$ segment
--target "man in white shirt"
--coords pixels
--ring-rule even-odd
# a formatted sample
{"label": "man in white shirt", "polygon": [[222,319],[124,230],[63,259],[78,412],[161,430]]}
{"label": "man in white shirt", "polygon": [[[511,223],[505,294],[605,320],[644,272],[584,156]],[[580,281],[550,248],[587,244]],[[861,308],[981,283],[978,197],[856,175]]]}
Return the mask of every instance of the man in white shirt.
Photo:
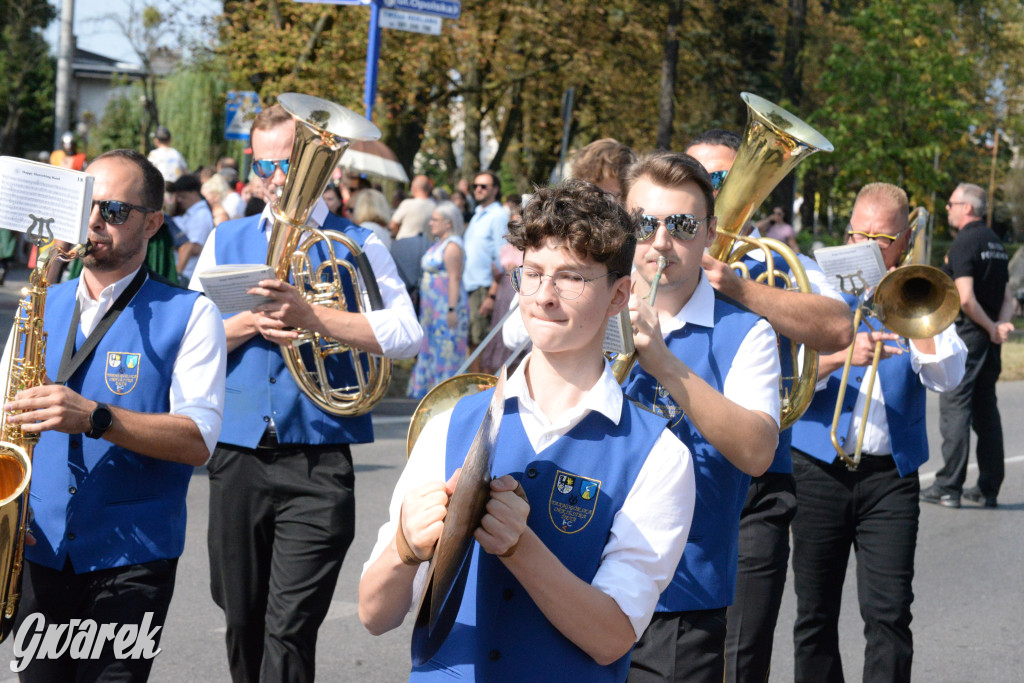
{"label": "man in white shirt", "polygon": [[155,147],[148,155],[148,159],[161,173],[166,183],[172,183],[189,171],[186,161],[179,151],[171,146],[171,132],[164,126],[158,126],[153,136]]}
{"label": "man in white shirt", "polygon": [[[797,618],[794,627],[795,681],[844,680],[837,633],[843,587],[851,545],[856,549],[859,610],[865,622],[866,642],[863,675],[864,681],[910,681],[913,650],[911,623],[912,584],[918,526],[920,485],[917,470],[929,457],[925,418],[926,389],[941,392],[956,388],[964,374],[967,349],[952,326],[933,337],[900,343],[899,337],[878,324],[876,332],[863,325],[856,335],[854,353],[836,435],[846,455],[854,454],[866,400],[871,400],[859,466],[851,468],[838,456],[829,434],[839,393],[847,351],[822,356],[819,361],[819,390],[804,417],[793,427],[793,468],[796,481],[797,511],[792,525],[794,585],[797,597]],[[895,269],[909,244],[908,200],[904,190],[886,183],[872,183],[861,189],[854,206],[847,237],[848,244],[876,240],[888,269]],[[870,396],[866,385],[876,341],[885,342]]]}
{"label": "man in white shirt", "polygon": [[436,204],[431,195],[432,185],[430,179],[423,175],[413,177],[410,187],[411,197],[404,199],[397,208],[391,218],[390,229],[392,236],[396,240],[412,237],[425,233],[429,235],[428,224]]}
{"label": "man in white shirt", "polygon": [[[53,626],[94,623],[142,626],[157,643],[174,587],[177,561],[185,545],[187,488],[194,467],[207,463],[221,428],[226,357],[224,333],[217,310],[209,299],[151,277],[144,264],[148,241],[162,225],[163,180],[157,169],[135,150],[115,150],[99,156],[87,170],[95,179],[88,234],[91,246],[80,278],[49,288],[43,330],[48,336],[46,374],[53,382],[24,389],[5,405],[7,425],[39,436],[32,468],[32,544],[25,549],[24,583],[17,627],[40,617]],[[98,640],[90,658],[75,658],[65,649],[62,657],[33,660],[20,676],[27,681],[146,680],[153,659],[118,657],[119,647]]]}
{"label": "man in white shirt", "polygon": [[[693,509],[694,473],[689,451],[665,426],[665,420],[626,400],[601,352],[604,327],[627,303],[635,221],[616,200],[588,183],[570,179],[557,188],[540,188],[511,229],[511,244],[524,251],[524,265],[513,273],[534,350],[505,384],[505,410],[494,452],[494,475],[486,513],[475,532],[469,576],[453,629],[431,661],[413,667],[412,681],[441,672],[467,680],[541,680],[566,672],[582,680],[622,680],[628,669],[628,653],[649,621],[660,592],[668,585],[683,547]],[[443,525],[446,503],[491,395],[490,391],[460,400],[454,409],[430,421],[420,436],[392,497],[389,522],[383,526],[360,583],[359,614],[365,626],[376,635],[398,627],[418,596]]]}
{"label": "man in white shirt", "polygon": [[[224,428],[210,464],[210,520],[209,535],[211,588],[215,602],[225,610],[229,664],[234,680],[304,681],[314,679],[316,635],[329,607],[341,565],[354,534],[354,475],[349,444],[373,442],[371,415],[343,417],[326,412],[302,392],[285,365],[280,346],[290,345],[302,330],[312,330],[369,353],[407,359],[417,354],[423,334],[404,286],[387,251],[373,233],[331,213],[319,198],[309,215],[311,224],[343,232],[360,245],[372,268],[385,306],[379,310],[354,311],[354,295],[345,311],[309,303],[291,283],[266,279],[250,292],[272,297],[275,303],[224,318],[229,354]],[[201,290],[199,275],[212,266],[228,263],[264,263],[273,222],[271,207],[287,176],[295,132],[295,120],[279,105],[264,110],[253,120],[251,136],[255,172],[262,178],[268,207],[262,214],[220,224],[206,242],[190,286]],[[328,371],[335,377],[351,372],[351,359],[345,353],[328,358]],[[310,250],[314,268],[322,257]]]}

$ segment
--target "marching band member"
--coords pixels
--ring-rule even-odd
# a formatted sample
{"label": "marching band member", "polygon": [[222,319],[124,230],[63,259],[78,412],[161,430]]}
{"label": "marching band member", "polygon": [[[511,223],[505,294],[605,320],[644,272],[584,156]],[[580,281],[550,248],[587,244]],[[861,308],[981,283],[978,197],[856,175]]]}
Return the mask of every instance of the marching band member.
{"label": "marching band member", "polygon": [[[555,188],[540,188],[512,227],[509,242],[524,252],[524,265],[512,272],[534,349],[505,385],[505,410],[497,442],[491,496],[475,539],[470,576],[454,628],[434,659],[413,670],[411,679],[524,680],[570,676],[592,681],[624,681],[632,645],[645,629],[661,593],[670,582],[687,537],[694,503],[694,474],[690,454],[659,417],[626,400],[601,352],[606,322],[627,306],[636,222],[612,196],[583,181],[570,180]],[[461,400],[454,409],[428,422],[395,489],[390,508],[390,520],[383,526],[360,583],[359,614],[366,627],[376,635],[397,627],[413,604],[442,529],[449,495],[492,393],[486,392]],[[525,501],[513,492],[521,487]]]}
{"label": "marching band member", "polygon": [[[789,527],[796,510],[796,499],[790,452],[791,430],[781,431],[773,461],[766,473],[752,478],[740,518],[738,570],[734,603],[727,610],[726,681],[764,682],[769,676],[775,627],[783,595],[790,554]],[[713,288],[769,321],[780,335],[781,362],[784,376],[794,375],[789,340],[823,352],[845,350],[853,340],[852,316],[845,302],[813,260],[797,253],[811,286],[812,294],[765,286],[753,280],[767,268],[763,252],[754,249],[744,259],[752,278],[740,278],[731,267],[706,255],[702,262]],[[710,174],[716,193],[731,169],[741,142],[740,137],[729,131],[717,129],[708,131],[691,141],[686,151],[703,164]],[[775,270],[788,275],[790,270],[784,259],[776,258]],[[743,234],[759,239],[758,229],[748,222]]]}
{"label": "marching band member", "polygon": [[[777,442],[779,426],[779,363],[776,338],[768,322],[716,293],[701,266],[705,247],[711,245],[715,237],[714,192],[708,173],[694,158],[681,153],[655,152],[628,168],[623,187],[627,209],[643,212],[635,257],[634,294],[629,304],[640,365],[625,382],[628,396],[668,417],[672,431],[691,447],[696,463],[696,505],[687,548],[670,586],[661,596],[655,616],[633,652],[630,681],[723,681],[727,607],[732,603],[736,571],[739,515],[752,475],[761,475],[770,465]],[[653,307],[645,302],[656,272],[658,257],[667,259]]]}
{"label": "marching band member", "polygon": [[[858,595],[866,639],[863,681],[910,681],[913,649],[911,630],[912,584],[919,515],[919,468],[928,458],[925,413],[926,388],[940,393],[956,387],[964,373],[966,348],[952,326],[932,338],[909,340],[909,353],[894,345],[884,344],[871,396],[867,396],[863,367],[870,366],[876,341],[895,342],[898,336],[886,331],[870,332],[864,324],[856,335],[853,365],[858,367],[849,376],[837,435],[848,454],[854,451],[865,401],[871,399],[860,466],[851,471],[837,455],[829,436],[847,351],[820,357],[818,378],[825,383],[800,421],[793,428],[793,468],[796,481],[797,511],[792,525],[794,582],[797,599],[797,617],[794,628],[796,681],[844,681],[838,638],[838,625],[842,592],[851,544],[856,548]],[[901,188],[885,183],[872,183],[861,189],[854,206],[847,237],[848,243],[876,240],[889,270],[896,267],[909,243],[907,195]]]}
{"label": "marching band member", "polygon": [[[291,283],[266,279],[249,292],[271,297],[275,302],[224,319],[229,354],[224,429],[209,465],[210,493],[209,547],[212,595],[227,616],[226,642],[233,681],[313,680],[317,633],[329,607],[341,565],[354,534],[354,475],[349,444],[373,442],[371,416],[341,417],[323,411],[301,391],[285,365],[279,346],[290,344],[300,330],[314,330],[365,351],[397,358],[414,356],[423,335],[411,302],[388,251],[374,234],[330,213],[320,198],[309,215],[314,225],[342,231],[363,249],[377,278],[385,309],[373,311],[338,310],[308,303]],[[262,111],[253,121],[251,136],[255,171],[263,180],[268,207],[261,215],[225,222],[214,230],[201,253],[190,287],[201,290],[198,274],[218,264],[265,262],[272,221],[271,205],[287,176],[296,122],[279,104]]]}

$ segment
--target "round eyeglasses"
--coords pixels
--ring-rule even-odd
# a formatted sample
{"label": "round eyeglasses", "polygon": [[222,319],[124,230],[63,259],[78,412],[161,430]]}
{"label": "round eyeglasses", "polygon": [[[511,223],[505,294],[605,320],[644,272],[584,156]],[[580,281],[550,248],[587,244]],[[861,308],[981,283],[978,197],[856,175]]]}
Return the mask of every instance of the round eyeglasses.
{"label": "round eyeglasses", "polygon": [[557,295],[561,298],[567,300],[573,300],[581,296],[585,288],[586,283],[612,276],[619,277],[619,273],[612,271],[593,278],[585,278],[579,273],[572,271],[557,271],[550,275],[546,275],[532,268],[520,266],[509,271],[509,276],[513,287],[521,296],[532,296],[538,292],[544,279],[550,279]]}

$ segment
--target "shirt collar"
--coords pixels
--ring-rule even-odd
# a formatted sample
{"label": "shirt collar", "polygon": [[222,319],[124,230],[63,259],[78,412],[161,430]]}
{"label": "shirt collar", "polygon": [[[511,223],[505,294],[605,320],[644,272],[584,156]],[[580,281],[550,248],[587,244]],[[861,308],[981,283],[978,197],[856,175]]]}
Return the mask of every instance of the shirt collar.
{"label": "shirt collar", "polygon": [[101,290],[98,297],[95,301],[90,297],[83,278],[79,278],[76,294],[76,298],[82,307],[94,305],[109,306],[124,292],[141,268],[141,266],[129,274]]}
{"label": "shirt collar", "polygon": [[[329,210],[322,198],[319,198],[310,213],[307,224],[318,228],[322,227],[327,217]],[[258,228],[261,232],[267,232],[269,237],[269,227],[273,225],[274,217],[271,205],[268,203],[265,207],[260,217]]]}
{"label": "shirt collar", "polygon": [[714,311],[715,297],[714,290],[701,269],[700,279],[691,297],[677,314],[667,323],[662,323],[662,332],[666,335],[682,328],[688,324],[692,324],[710,328],[714,328]]}
{"label": "shirt collar", "polygon": [[[558,423],[577,422],[590,411],[596,411],[608,418],[613,424],[618,424],[621,416],[623,395],[620,385],[616,382],[609,363],[605,360],[602,374],[578,404],[559,417]],[[530,394],[525,375],[525,370],[532,356],[532,352],[520,364],[513,374],[507,378],[505,386],[505,398],[517,398],[521,407],[541,419],[546,418]]]}

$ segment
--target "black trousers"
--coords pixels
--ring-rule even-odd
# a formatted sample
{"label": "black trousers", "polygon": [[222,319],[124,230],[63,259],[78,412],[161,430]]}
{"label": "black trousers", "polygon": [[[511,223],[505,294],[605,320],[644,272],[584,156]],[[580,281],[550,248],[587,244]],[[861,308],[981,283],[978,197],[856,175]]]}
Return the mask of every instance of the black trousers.
{"label": "black trousers", "polygon": [[844,681],[838,638],[838,626],[843,586],[851,546],[855,548],[858,598],[866,640],[863,681],[910,681],[913,645],[910,627],[914,562],[918,528],[920,483],[916,473],[901,478],[891,457],[869,457],[864,471],[850,471],[842,464],[827,464],[794,450],[793,457],[798,509],[792,525],[794,584],[797,600],[797,617],[794,625],[795,681],[813,683]]}
{"label": "black trousers", "polygon": [[224,610],[227,624],[226,641],[231,678],[237,683],[253,681],[313,681],[315,673],[315,655],[318,630],[327,613],[346,551],[353,540],[355,511],[353,466],[348,445],[283,447],[248,449],[219,444],[209,463],[210,507],[208,542],[213,600]]}
{"label": "black trousers", "polygon": [[[69,563],[60,571],[25,561],[23,573],[23,591],[14,631],[10,637],[18,639],[18,630],[25,621],[37,613],[43,616],[47,625],[65,625],[61,641],[72,628],[71,620],[93,620],[96,624],[135,625],[140,626],[148,622],[148,632],[158,647],[174,587],[177,564],[178,558],[76,574]],[[95,647],[90,651],[99,655],[96,659],[88,658],[75,659],[71,657],[72,646],[59,659],[32,659],[26,669],[20,673],[20,680],[32,683],[115,681],[147,681],[154,659],[145,657],[116,659],[114,641],[110,638],[98,651]],[[30,644],[30,636],[26,635],[22,647]],[[146,612],[152,613],[151,618],[146,620]]]}
{"label": "black trousers", "polygon": [[631,683],[651,683],[681,681],[689,683],[721,683],[724,675],[724,644],[726,632],[726,608],[696,611],[655,613],[649,626],[634,648],[627,680]]}
{"label": "black trousers", "polygon": [[740,518],[738,570],[734,603],[727,610],[727,632],[725,648],[725,681],[768,681],[773,647],[773,638],[784,589],[790,553],[789,534],[790,525],[796,512],[796,498],[793,474],[769,472],[752,480]]}
{"label": "black trousers", "polygon": [[972,324],[957,325],[957,331],[968,347],[964,379],[954,390],[940,394],[940,428],[943,439],[942,450],[945,465],[936,473],[936,486],[944,492],[960,493],[965,483],[970,447],[970,433],[972,426],[977,436],[978,485],[985,496],[996,498],[1004,478],[1004,447],[1000,416],[997,403],[996,386],[1001,370],[1001,345],[992,343],[987,333]]}

